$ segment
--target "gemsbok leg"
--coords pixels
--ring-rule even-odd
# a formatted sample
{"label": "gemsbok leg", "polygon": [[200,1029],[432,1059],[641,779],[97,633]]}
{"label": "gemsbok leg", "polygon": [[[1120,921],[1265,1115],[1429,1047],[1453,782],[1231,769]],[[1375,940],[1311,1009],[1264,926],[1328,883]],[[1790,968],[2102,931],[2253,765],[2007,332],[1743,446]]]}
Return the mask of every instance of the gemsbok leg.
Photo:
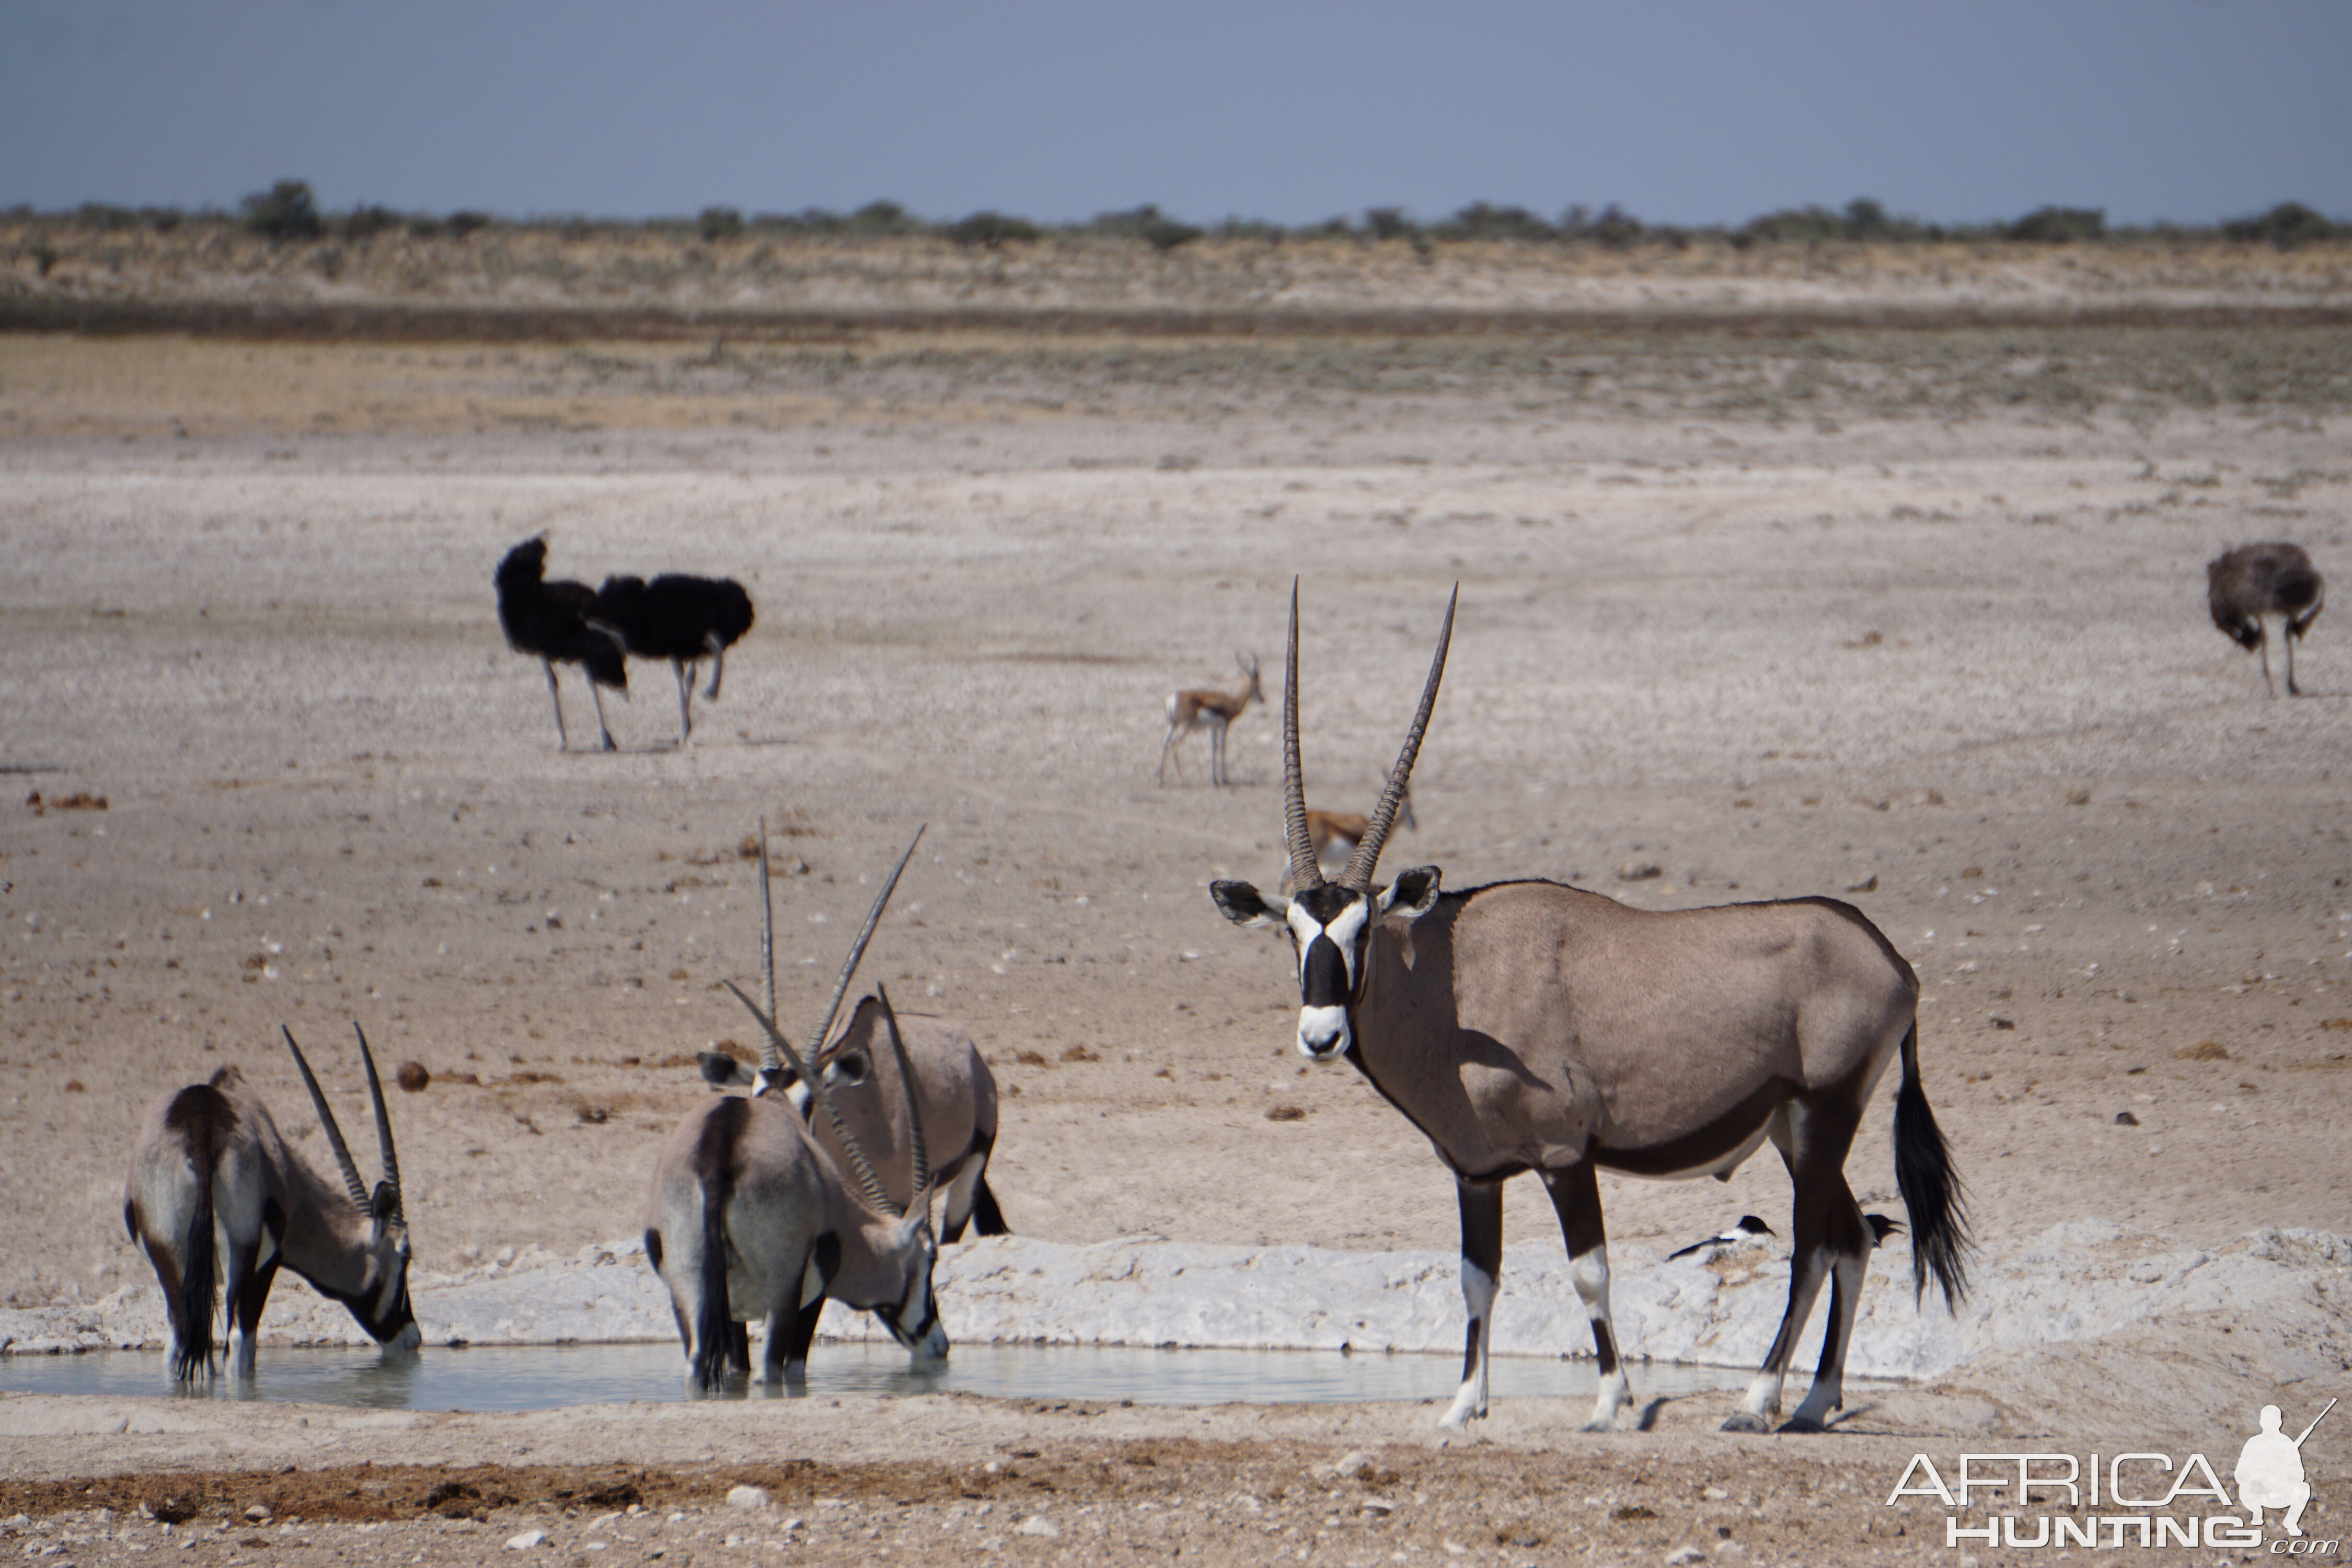
{"label": "gemsbok leg", "polygon": [[1823,1279],[1833,1275],[1832,1315],[1824,1332],[1822,1361],[1807,1395],[1787,1423],[1789,1431],[1822,1430],[1830,1412],[1843,1405],[1841,1366],[1873,1240],[1842,1171],[1859,1121],[1858,1109],[1843,1103],[1797,1100],[1774,1116],[1769,1131],[1788,1169],[1793,1187],[1791,1226],[1792,1257],[1789,1304],[1778,1334],[1738,1412],[1725,1425],[1726,1430],[1763,1432],[1779,1410],[1787,1371]]}
{"label": "gemsbok leg", "polygon": [[1487,1411],[1488,1366],[1493,1310],[1498,1284],[1503,1237],[1503,1184],[1498,1181],[1479,1182],[1457,1175],[1462,1238],[1461,1287],[1467,1314],[1464,1378],[1455,1400],[1440,1425],[1446,1429],[1464,1430],[1472,1418],[1484,1418]]}
{"label": "gemsbok leg", "polygon": [[1587,1313],[1595,1342],[1600,1384],[1593,1413],[1582,1430],[1596,1432],[1614,1430],[1618,1412],[1633,1399],[1621,1361],[1610,1305],[1610,1268],[1595,1164],[1589,1160],[1562,1171],[1544,1171],[1543,1177],[1559,1219],[1568,1250],[1571,1279]]}
{"label": "gemsbok leg", "polygon": [[277,1268],[276,1248],[266,1235],[250,1239],[232,1237],[223,1256],[223,1314],[229,1325],[229,1366],[232,1376],[250,1380],[256,1375],[257,1331]]}

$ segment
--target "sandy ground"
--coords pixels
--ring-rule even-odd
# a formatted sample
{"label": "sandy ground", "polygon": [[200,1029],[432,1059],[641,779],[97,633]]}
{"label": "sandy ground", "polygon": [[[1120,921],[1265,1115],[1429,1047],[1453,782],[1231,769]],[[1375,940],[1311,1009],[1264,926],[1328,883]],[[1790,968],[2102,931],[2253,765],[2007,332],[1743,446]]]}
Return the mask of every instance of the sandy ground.
{"label": "sandy ground", "polygon": [[[1183,784],[1154,782],[1165,693],[1279,657],[1284,594],[1301,576],[1309,800],[1363,809],[1409,716],[1448,584],[1463,585],[1447,687],[1415,778],[1419,831],[1391,843],[1389,867],[1438,863],[1451,886],[1527,873],[1574,879],[1648,909],[1830,891],[1853,900],[1921,969],[1927,1080],[1989,1247],[2074,1217],[2210,1244],[2264,1225],[2345,1229],[2352,1091],[2352,669],[2323,617],[2297,668],[2313,695],[2266,701],[2252,664],[2205,616],[2201,563],[2221,545],[2291,536],[2333,571],[2352,518],[2342,331],[1819,335],[1809,342],[877,342],[856,351],[371,350],[0,338],[0,1297],[14,1305],[91,1298],[141,1279],[119,1221],[121,1172],[144,1103],[234,1060],[307,1124],[274,1030],[289,1024],[362,1119],[349,1019],[391,1060],[415,1058],[436,1082],[394,1105],[419,1256],[443,1268],[537,1244],[556,1252],[626,1234],[661,1136],[700,1090],[679,1062],[712,1040],[749,1040],[724,979],[756,962],[752,877],[740,847],[763,812],[777,833],[781,990],[803,1030],[869,893],[865,884],[919,822],[931,826],[866,969],[908,1002],[965,1019],[1006,1087],[993,1184],[1020,1231],[1072,1241],[1131,1234],[1344,1247],[1450,1247],[1454,1205],[1443,1173],[1408,1126],[1347,1068],[1303,1070],[1286,1047],[1297,994],[1277,941],[1229,927],[1204,891],[1211,878],[1280,872],[1278,707],[1234,731],[1234,788],[1204,784],[1196,739]],[[950,1481],[987,1444],[1026,1444],[1138,1543],[1262,1561],[1261,1524],[1217,1499],[1305,1486],[1266,1521],[1344,1559],[1445,1542],[1550,1561],[1571,1531],[1614,1553],[1748,1540],[1749,1492],[1806,1509],[1851,1479],[1836,1552],[1906,1553],[1861,1532],[1892,1447],[1807,1445],[1799,1461],[1712,1437],[1711,1410],[1618,1443],[1571,1440],[1524,1410],[1468,1461],[1423,1445],[1424,1411],[1071,1419],[991,1408],[983,1432],[919,1479],[890,1474],[903,1551],[918,1562],[996,1531],[1010,1549],[1083,1555],[1076,1536],[1019,1538]],[[508,652],[495,623],[488,572],[505,546],[547,529],[553,571],[722,571],[760,603],[690,749],[665,670],[633,670],[634,701],[609,705],[622,751],[560,752],[537,665]],[[1743,1211],[1780,1222],[1788,1201],[1778,1163],[1752,1161],[1727,1188],[1602,1179],[1614,1236],[1654,1244],[1711,1232]],[[22,1426],[0,1448],[10,1471],[262,1468],[283,1412],[240,1411],[204,1444],[151,1451],[47,1444]],[[1430,1510],[1367,1516],[1298,1479],[1341,1446],[1374,1449]],[[625,1436],[651,1414],[552,1441],[532,1462],[692,1460],[637,1451]],[[1894,1205],[1885,1107],[1866,1122],[1849,1171],[1866,1205]],[[1198,1437],[1160,1463],[1187,1478],[1184,1536],[1121,1445]],[[1523,1455],[1556,1451],[1519,1550],[1508,1531]],[[1510,1244],[1558,1250],[1538,1191],[1513,1191]],[[486,1539],[415,1523],[401,1549],[466,1557]],[[1824,1561],[1821,1536],[1774,1524],[1757,1549]],[[576,676],[564,682],[575,748],[594,732]],[[1906,1430],[1962,1432],[1970,1419],[1922,1408]],[[1737,1464],[1717,1521],[1699,1479]]]}

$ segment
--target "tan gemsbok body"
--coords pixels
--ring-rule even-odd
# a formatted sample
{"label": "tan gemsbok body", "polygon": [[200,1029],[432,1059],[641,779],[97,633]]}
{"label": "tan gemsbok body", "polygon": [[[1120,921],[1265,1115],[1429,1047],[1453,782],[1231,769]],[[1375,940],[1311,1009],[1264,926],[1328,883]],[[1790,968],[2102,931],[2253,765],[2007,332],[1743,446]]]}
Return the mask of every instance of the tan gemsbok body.
{"label": "tan gemsbok body", "polygon": [[[690,1113],[656,1158],[646,1240],[648,1258],[669,1289],[687,1356],[689,1390],[713,1389],[730,1370],[749,1372],[747,1321],[762,1317],[768,1324],[762,1377],[769,1384],[800,1380],[824,1302],[829,1296],[872,1313],[919,1359],[941,1359],[950,1350],[930,1285],[937,1249],[929,1221],[931,1179],[919,1107],[908,1107],[912,1186],[908,1204],[894,1204],[821,1079],[815,1081],[772,1017],[730,984],[768,1036],[761,1058],[811,1083],[845,1157],[846,1168],[813,1138],[800,1111],[782,1097],[716,1096]],[[882,889],[852,949],[815,1037],[824,1038],[914,845],[910,845]],[[902,1082],[911,1079],[885,993],[881,1002],[884,1028],[900,1062]]]}
{"label": "tan gemsbok body", "polygon": [[1537,1172],[1552,1197],[1595,1340],[1601,1389],[1588,1429],[1607,1429],[1631,1397],[1611,1321],[1599,1169],[1657,1178],[1727,1175],[1769,1137],[1793,1180],[1793,1260],[1788,1310],[1762,1368],[1727,1430],[1761,1431],[1778,1411],[1790,1360],[1825,1275],[1832,1285],[1829,1322],[1813,1384],[1784,1429],[1818,1430],[1842,1401],[1842,1370],[1873,1238],[1841,1169],[1875,1083],[1897,1056],[1904,1068],[1894,1115],[1896,1174],[1913,1224],[1915,1289],[1933,1272],[1951,1304],[1964,1293],[1967,1239],[1957,1180],[1917,1076],[1914,972],[1860,911],[1825,898],[1652,913],[1567,886],[1530,879],[1441,894],[1438,868],[1415,868],[1381,889],[1370,880],[1435,701],[1452,627],[1452,603],[1412,727],[1366,835],[1337,884],[1323,881],[1305,826],[1297,707],[1297,617],[1294,585],[1285,724],[1287,843],[1297,895],[1280,907],[1244,882],[1214,882],[1211,896],[1235,923],[1287,927],[1302,979],[1298,1048],[1312,1059],[1347,1058],[1428,1138],[1457,1180],[1468,1324],[1464,1382],[1442,1424],[1457,1428],[1486,1411],[1491,1313],[1502,1255],[1502,1184],[1520,1172]]}
{"label": "tan gemsbok body", "polygon": [[[914,1103],[919,1106],[933,1156],[932,1183],[943,1194],[939,1237],[944,1245],[958,1243],[970,1225],[984,1237],[1010,1234],[985,1173],[998,1129],[998,1087],[965,1026],[943,1016],[897,1015],[906,1051],[914,1069]],[[813,1058],[845,1120],[872,1161],[894,1204],[911,1203],[913,1165],[907,1095],[887,1052],[877,1048],[883,1036],[880,1001],[871,994],[855,1004],[847,1024]],[[748,1088],[756,1097],[780,1089],[806,1118],[814,1118],[815,1102],[789,1067],[756,1070],[722,1053],[703,1052],[699,1059],[703,1075],[715,1088]],[[811,1120],[811,1133],[837,1159],[846,1159],[828,1121]]]}
{"label": "tan gemsbok body", "polygon": [[1229,784],[1226,768],[1226,741],[1228,726],[1254,701],[1264,702],[1256,655],[1234,655],[1246,680],[1239,690],[1230,693],[1206,689],[1190,689],[1172,692],[1164,704],[1169,726],[1160,763],[1159,783],[1164,784],[1168,763],[1173,755],[1181,783],[1181,742],[1196,728],[1207,728],[1212,740],[1212,783],[1220,786]]}
{"label": "tan gemsbok body", "polygon": [[266,1106],[234,1065],[221,1068],[208,1081],[167,1093],[151,1105],[133,1152],[124,1209],[125,1226],[155,1268],[171,1323],[171,1374],[182,1382],[213,1371],[215,1286],[225,1294],[230,1372],[240,1379],[254,1376],[257,1331],[278,1268],[283,1265],[347,1308],[371,1336],[394,1352],[414,1352],[422,1339],[406,1292],[410,1250],[393,1137],[378,1076],[362,1033],[359,1044],[375,1115],[383,1175],[372,1192],[361,1176],[317,1080],[289,1031],[285,1034],[337,1162],[341,1185],[320,1175],[287,1146]]}

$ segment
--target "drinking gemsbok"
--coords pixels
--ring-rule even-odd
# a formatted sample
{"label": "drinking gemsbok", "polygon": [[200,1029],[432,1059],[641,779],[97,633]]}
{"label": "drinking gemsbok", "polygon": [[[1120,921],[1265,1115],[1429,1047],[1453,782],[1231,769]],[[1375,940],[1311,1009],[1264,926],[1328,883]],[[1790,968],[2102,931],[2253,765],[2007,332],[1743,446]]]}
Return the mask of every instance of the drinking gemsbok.
{"label": "drinking gemsbok", "polygon": [[[767,1320],[763,1382],[799,1380],[824,1300],[829,1295],[871,1313],[917,1358],[938,1360],[949,1352],[930,1283],[937,1250],[929,1222],[930,1176],[919,1107],[908,1107],[913,1191],[906,1206],[894,1204],[818,1079],[777,1029],[773,1017],[730,984],[768,1036],[762,1063],[788,1068],[812,1089],[846,1158],[847,1173],[813,1139],[800,1112],[782,1096],[715,1096],[695,1109],[664,1146],[656,1166],[646,1239],[648,1258],[667,1286],[688,1361],[688,1386],[699,1391],[719,1385],[728,1371],[749,1371],[747,1320]],[[816,1038],[824,1037],[907,859],[887,879],[844,966]],[[885,994],[882,1013],[903,1083],[913,1079]]]}
{"label": "drinking gemsbok", "polygon": [[215,1286],[225,1297],[230,1370],[239,1379],[255,1374],[255,1337],[276,1272],[282,1263],[349,1310],[371,1336],[395,1352],[412,1352],[421,1341],[406,1291],[410,1250],[396,1156],[381,1083],[362,1033],[358,1042],[374,1112],[383,1174],[372,1192],[359,1173],[322,1091],[289,1031],[283,1031],[338,1164],[341,1186],[320,1175],[287,1146],[264,1103],[232,1064],[206,1081],[168,1093],[151,1105],[133,1152],[124,1208],[125,1226],[155,1268],[171,1325],[171,1375],[184,1381],[213,1370]]}

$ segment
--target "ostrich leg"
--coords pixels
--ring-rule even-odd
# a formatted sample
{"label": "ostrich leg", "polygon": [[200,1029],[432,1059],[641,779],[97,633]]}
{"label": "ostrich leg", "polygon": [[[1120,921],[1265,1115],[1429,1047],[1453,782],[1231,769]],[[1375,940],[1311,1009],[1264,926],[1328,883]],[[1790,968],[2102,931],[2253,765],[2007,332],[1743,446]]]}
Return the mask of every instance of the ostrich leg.
{"label": "ostrich leg", "polygon": [[542,663],[559,729],[560,750],[568,750],[568,733],[565,728],[555,671],[552,659],[542,655]]}

